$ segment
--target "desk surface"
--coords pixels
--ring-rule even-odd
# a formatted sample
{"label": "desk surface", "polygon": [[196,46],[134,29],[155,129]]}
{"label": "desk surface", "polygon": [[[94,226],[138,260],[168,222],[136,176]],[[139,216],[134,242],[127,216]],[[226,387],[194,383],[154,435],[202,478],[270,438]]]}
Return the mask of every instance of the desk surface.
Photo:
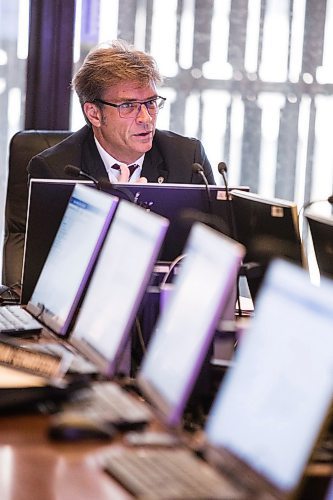
{"label": "desk surface", "polygon": [[99,466],[99,457],[109,444],[105,444],[98,441],[81,443],[58,443],[50,441],[47,437],[48,417],[41,415],[33,415],[29,416],[0,417],[0,484],[1,500],[70,500],[83,499],[104,500],[108,499],[117,500],[122,500],[130,498]]}
{"label": "desk surface", "polygon": [[[107,450],[109,446],[114,446],[118,443],[96,441],[69,443],[54,442],[47,438],[47,432],[49,417],[44,415],[0,417],[0,491],[2,500],[92,500],[123,500],[132,498],[105,473],[100,466],[102,456]],[[308,471],[311,476],[333,476],[333,465],[325,466],[312,466]]]}

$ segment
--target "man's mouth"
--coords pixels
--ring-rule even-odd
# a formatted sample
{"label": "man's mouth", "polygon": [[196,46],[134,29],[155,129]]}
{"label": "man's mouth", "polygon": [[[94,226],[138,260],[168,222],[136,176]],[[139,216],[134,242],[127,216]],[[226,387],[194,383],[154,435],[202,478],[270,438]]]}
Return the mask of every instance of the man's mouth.
{"label": "man's mouth", "polygon": [[136,137],[147,137],[151,136],[152,132],[153,131],[146,131],[139,133],[133,135]]}

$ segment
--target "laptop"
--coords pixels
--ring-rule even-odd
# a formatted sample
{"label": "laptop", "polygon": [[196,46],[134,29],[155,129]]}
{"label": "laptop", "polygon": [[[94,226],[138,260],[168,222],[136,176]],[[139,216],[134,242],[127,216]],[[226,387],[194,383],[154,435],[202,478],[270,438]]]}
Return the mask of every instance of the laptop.
{"label": "laptop", "polygon": [[266,198],[254,193],[235,190],[232,193],[232,203],[236,232],[236,239],[246,246],[247,250],[245,262],[254,261],[266,262],[273,257],[285,257],[295,262],[305,265],[305,256],[301,241],[299,229],[297,205],[293,202],[276,198]]}
{"label": "laptop", "polygon": [[106,238],[86,294],[82,303],[69,339],[70,344],[74,347],[92,363],[97,367],[99,372],[111,377],[119,371],[121,358],[129,341],[129,334],[150,279],[161,246],[169,223],[166,219],[125,200],[121,200]]}
{"label": "laptop", "polygon": [[184,252],[185,256],[175,281],[173,290],[157,322],[137,377],[137,383],[142,392],[151,403],[168,426],[175,427],[180,423],[186,405],[212,342],[216,327],[229,303],[229,298],[233,294],[245,248],[226,236],[200,223],[194,223]]}
{"label": "laptop", "polygon": [[[306,271],[289,262],[276,260],[270,266],[258,299],[256,315],[241,342],[236,355],[234,367],[227,372],[213,404],[205,428],[205,437],[200,451],[205,460],[199,459],[193,452],[183,447],[162,451],[165,460],[171,460],[177,463],[177,455],[182,461],[182,470],[186,470],[186,479],[199,487],[195,496],[185,495],[185,491],[177,486],[175,477],[163,478],[163,495],[159,498],[244,499],[289,499],[296,498],[307,463],[331,407],[333,390],[333,315],[333,282],[325,279],[320,288],[312,286]],[[154,498],[156,482],[151,483],[142,468],[153,456],[156,470],[159,458],[157,449],[131,449],[123,448],[110,450],[104,464],[106,470],[133,494],[141,498]],[[129,460],[132,464],[130,475],[126,473]],[[208,476],[209,480],[205,492],[201,490]],[[139,478],[135,471],[141,467]],[[145,485],[140,482],[140,477],[144,477]]]}
{"label": "laptop", "polygon": [[[153,409],[148,415],[145,411],[145,418],[151,419],[155,410],[169,427],[176,427],[180,425],[185,407],[211,344],[215,328],[228,302],[229,296],[233,291],[244,250],[241,245],[218,232],[200,223],[196,223],[192,229],[186,247],[186,255],[176,280],[174,290],[157,323],[136,378],[137,386],[143,396],[151,404],[144,407]],[[116,314],[111,311],[111,301],[109,310],[102,313],[104,348],[106,353],[113,350],[112,325],[108,332],[104,331],[105,325],[112,324],[111,319],[117,323]],[[80,406],[80,402],[67,408],[68,415],[75,413],[82,418],[84,412],[93,414],[92,406]],[[72,334],[80,339],[80,330],[88,331],[85,326],[88,311],[80,318]],[[129,421],[133,424],[133,416],[127,414],[124,410],[121,416],[121,426],[125,428],[125,421]],[[112,415],[103,409],[103,417],[98,420],[115,422]],[[99,317],[94,310],[93,320],[89,320],[89,324],[98,326]],[[127,247],[126,255],[136,254],[136,247]],[[86,333],[86,342],[92,342],[92,334]],[[97,337],[93,341],[95,349],[99,341]],[[124,289],[122,299],[127,295]],[[126,397],[130,395],[123,390]],[[104,265],[99,269],[102,272]]]}
{"label": "laptop", "polygon": [[[20,324],[6,325],[0,328],[0,332],[11,335],[28,336],[41,330],[44,325],[59,336],[67,336],[71,324],[105,237],[119,199],[90,187],[77,184],[74,188],[58,231],[34,290],[25,310],[19,306],[2,307],[0,313],[9,316],[19,316]],[[21,321],[28,321],[24,326]]]}
{"label": "laptop", "polygon": [[247,279],[253,301],[255,302],[257,294],[262,282],[267,266],[271,260],[276,257],[286,258],[307,268],[306,257],[299,231],[299,223],[297,205],[293,202],[277,198],[267,198],[254,193],[250,193],[234,190],[232,194],[232,205],[235,227],[235,238],[246,247],[246,254],[244,260],[243,272]]}
{"label": "laptop", "polygon": [[25,236],[23,258],[20,300],[21,304],[28,304],[51,247],[60,225],[71,195],[76,184],[93,185],[90,181],[32,179],[29,184],[29,189],[26,230]]}
{"label": "laptop", "polygon": [[333,277],[333,217],[325,216],[316,214],[306,211],[305,216],[309,226],[318,267],[320,273],[328,276]]}
{"label": "laptop", "polygon": [[[50,343],[45,340],[41,343],[18,346],[0,343],[0,363],[10,359],[12,367],[59,380],[68,370],[83,372],[89,374],[101,373],[111,377],[120,369],[129,371],[129,367],[123,361],[123,353],[130,350],[129,333],[149,280],[156,259],[168,226],[168,221],[160,216],[146,211],[140,207],[125,201],[121,201],[116,211],[99,256],[86,293],[66,344],[60,343]],[[74,349],[67,348],[69,342]],[[129,360],[125,356],[125,362]]]}

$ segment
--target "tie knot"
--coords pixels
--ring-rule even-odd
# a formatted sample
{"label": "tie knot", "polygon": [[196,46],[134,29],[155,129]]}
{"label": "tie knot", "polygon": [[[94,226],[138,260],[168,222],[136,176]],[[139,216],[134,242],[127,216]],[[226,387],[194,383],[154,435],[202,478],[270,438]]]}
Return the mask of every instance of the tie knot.
{"label": "tie knot", "polygon": [[[129,177],[131,177],[134,172],[139,166],[138,164],[131,164],[133,165],[128,165],[128,168],[130,173]],[[118,164],[114,164],[112,167],[113,169],[121,171],[120,170],[120,165]]]}
{"label": "tie knot", "polygon": [[140,165],[135,164],[130,165],[128,166],[130,173],[130,178],[134,172],[139,166]]}

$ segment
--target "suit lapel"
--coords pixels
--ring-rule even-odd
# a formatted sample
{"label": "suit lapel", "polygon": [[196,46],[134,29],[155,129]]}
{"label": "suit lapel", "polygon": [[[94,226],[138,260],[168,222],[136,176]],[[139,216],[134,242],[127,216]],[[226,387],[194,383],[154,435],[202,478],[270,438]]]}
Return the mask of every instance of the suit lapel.
{"label": "suit lapel", "polygon": [[153,145],[150,151],[148,151],[145,155],[141,176],[148,178],[148,182],[152,182],[159,183],[167,182],[169,172],[166,168],[163,158],[155,142],[153,142]]}
{"label": "suit lapel", "polygon": [[102,159],[98,152],[92,131],[90,129],[83,143],[82,148],[82,153],[81,166],[82,170],[98,179],[104,178],[108,180],[108,175],[106,170]]}

